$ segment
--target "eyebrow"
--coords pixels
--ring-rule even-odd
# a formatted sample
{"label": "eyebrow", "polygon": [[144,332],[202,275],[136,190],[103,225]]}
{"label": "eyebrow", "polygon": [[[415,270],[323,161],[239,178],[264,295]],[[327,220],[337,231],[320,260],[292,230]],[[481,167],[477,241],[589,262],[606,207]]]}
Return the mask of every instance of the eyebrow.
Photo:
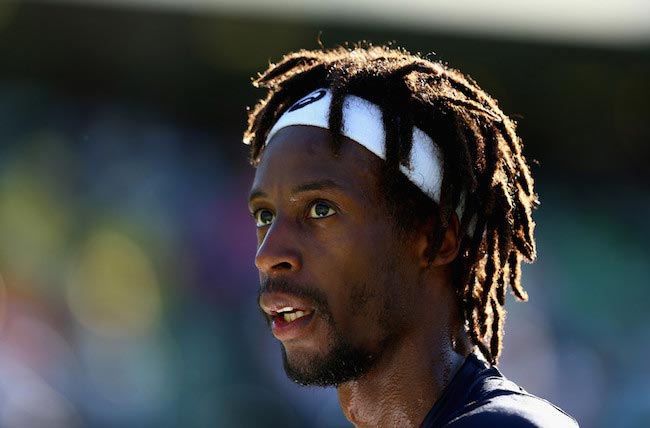
{"label": "eyebrow", "polygon": [[[301,193],[318,190],[343,189],[342,185],[335,181],[330,179],[321,179],[323,180],[318,180],[301,184],[294,187],[291,191],[291,196]],[[249,195],[249,201],[259,198],[263,198],[268,197],[267,193],[260,189],[252,189]]]}
{"label": "eyebrow", "polygon": [[299,193],[317,190],[340,189],[344,187],[332,179],[323,179],[298,185],[292,189],[292,196]]}

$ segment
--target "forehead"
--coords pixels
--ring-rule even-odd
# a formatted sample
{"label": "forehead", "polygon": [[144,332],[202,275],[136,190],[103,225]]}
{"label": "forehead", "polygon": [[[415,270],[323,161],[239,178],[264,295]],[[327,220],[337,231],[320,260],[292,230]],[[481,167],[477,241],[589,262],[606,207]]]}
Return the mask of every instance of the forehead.
{"label": "forehead", "polygon": [[382,160],[354,141],[344,137],[339,155],[335,155],[330,148],[331,136],[330,130],[309,126],[289,126],[277,132],[265,149],[258,164],[252,191],[259,190],[266,192],[278,187],[291,188],[306,183],[326,180],[331,181],[351,192],[357,192],[368,195],[375,194],[379,188],[379,176]]}

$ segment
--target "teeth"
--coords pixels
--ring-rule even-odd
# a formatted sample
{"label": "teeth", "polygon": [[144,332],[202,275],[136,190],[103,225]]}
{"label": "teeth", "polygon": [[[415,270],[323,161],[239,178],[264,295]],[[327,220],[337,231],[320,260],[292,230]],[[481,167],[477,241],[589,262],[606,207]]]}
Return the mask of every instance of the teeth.
{"label": "teeth", "polygon": [[295,308],[287,306],[277,310],[276,312],[278,313],[287,312],[293,312]]}
{"label": "teeth", "polygon": [[291,322],[295,321],[295,320],[310,314],[310,312],[305,312],[300,310],[290,313],[286,313],[282,314],[285,322]]}

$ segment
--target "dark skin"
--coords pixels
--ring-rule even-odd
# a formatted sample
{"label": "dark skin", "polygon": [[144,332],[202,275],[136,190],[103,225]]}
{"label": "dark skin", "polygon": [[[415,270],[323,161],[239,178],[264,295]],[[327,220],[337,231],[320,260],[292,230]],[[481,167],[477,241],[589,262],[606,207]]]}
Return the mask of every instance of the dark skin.
{"label": "dark skin", "polygon": [[380,159],[355,142],[345,139],[338,157],[334,155],[329,147],[330,131],[318,128],[305,126],[291,126],[279,131],[266,148],[256,172],[249,205],[257,223],[258,250],[255,261],[262,282],[269,278],[305,284],[325,295],[333,323],[306,298],[280,292],[263,292],[259,304],[274,324],[279,316],[275,311],[284,306],[297,307],[306,315],[286,330],[274,328],[273,332],[284,346],[288,363],[298,370],[309,372],[311,361],[326,358],[332,351],[335,336],[374,356],[374,364],[365,374],[337,385],[340,404],[346,417],[357,427],[415,427],[419,425],[460,366],[469,350],[451,283],[451,264],[458,252],[459,245],[457,220],[448,228],[441,247],[433,261],[427,256],[432,228],[437,227],[433,220],[406,232],[399,232],[390,217],[379,185]]}

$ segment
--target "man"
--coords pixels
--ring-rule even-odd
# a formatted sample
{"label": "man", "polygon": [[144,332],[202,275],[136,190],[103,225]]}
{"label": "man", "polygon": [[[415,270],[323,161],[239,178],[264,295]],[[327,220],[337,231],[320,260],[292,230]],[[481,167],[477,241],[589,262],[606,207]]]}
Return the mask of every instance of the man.
{"label": "man", "polygon": [[251,145],[251,159],[257,169],[248,205],[257,225],[258,249],[255,261],[260,273],[259,304],[282,348],[286,372],[297,384],[335,386],[345,415],[356,427],[576,427],[578,423],[555,406],[522,390],[495,369],[501,349],[507,286],[520,301],[528,298],[520,283],[520,262],[532,262],[536,257],[531,212],[537,202],[532,180],[514,124],[498,107],[496,101],[459,72],[399,50],[385,47],[300,51],[286,56],[255,80],[255,86],[267,88],[269,93],[250,113],[245,142]]}

